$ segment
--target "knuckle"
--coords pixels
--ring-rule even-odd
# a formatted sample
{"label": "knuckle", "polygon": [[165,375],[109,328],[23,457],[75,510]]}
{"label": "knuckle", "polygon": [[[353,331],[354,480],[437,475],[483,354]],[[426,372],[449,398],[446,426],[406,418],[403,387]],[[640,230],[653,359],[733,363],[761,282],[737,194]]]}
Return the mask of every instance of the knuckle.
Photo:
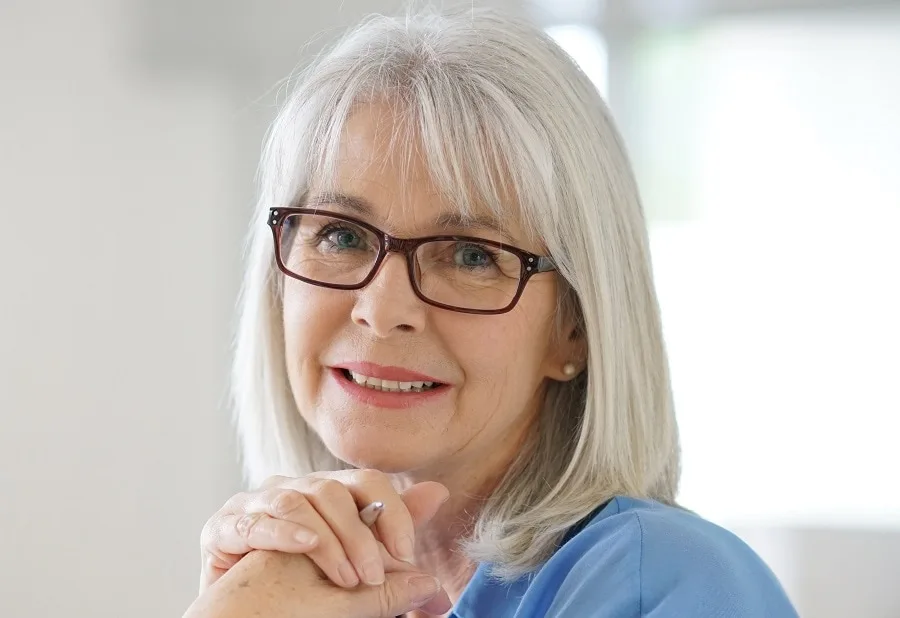
{"label": "knuckle", "polygon": [[214,554],[210,553],[206,554],[203,560],[203,567],[207,572],[212,570],[219,566],[219,560]]}
{"label": "knuckle", "polygon": [[226,512],[234,511],[236,509],[241,505],[246,503],[250,498],[251,494],[247,492],[239,492],[228,499],[220,510]]}
{"label": "knuckle", "polygon": [[332,498],[347,492],[346,487],[340,482],[333,479],[325,478],[315,479],[311,486],[311,490],[318,495],[328,498]]}
{"label": "knuckle", "polygon": [[201,545],[206,545],[215,535],[215,533],[219,526],[221,520],[218,515],[213,515],[204,525],[201,530],[200,537]]}
{"label": "knuckle", "polygon": [[200,534],[200,541],[201,547],[206,548],[214,545],[217,540],[221,535],[223,523],[228,516],[218,512],[208,519],[202,528]]}
{"label": "knuckle", "polygon": [[261,485],[259,489],[265,489],[281,485],[290,480],[291,478],[280,475],[272,475],[265,479]]}
{"label": "knuckle", "polygon": [[206,548],[210,543],[213,537],[213,531],[210,522],[207,522],[203,527],[200,533],[200,539],[199,539],[201,548]]}
{"label": "knuckle", "polygon": [[238,519],[235,524],[235,530],[243,539],[248,539],[263,515],[260,513],[248,513]]}
{"label": "knuckle", "polygon": [[279,519],[286,519],[291,514],[306,503],[306,499],[301,492],[291,489],[279,491],[271,500],[271,511],[273,516]]}
{"label": "knuckle", "polygon": [[380,615],[388,615],[397,607],[401,605],[402,601],[398,592],[395,587],[388,584],[375,587],[375,593],[377,600],[376,606],[380,609]]}
{"label": "knuckle", "polygon": [[386,479],[384,474],[380,471],[373,469],[360,469],[353,472],[351,476],[353,483],[359,485],[369,485],[382,484]]}
{"label": "knuckle", "polygon": [[327,532],[322,534],[317,534],[318,540],[315,548],[307,554],[325,570],[331,566],[335,568],[348,559],[343,546],[340,541]]}

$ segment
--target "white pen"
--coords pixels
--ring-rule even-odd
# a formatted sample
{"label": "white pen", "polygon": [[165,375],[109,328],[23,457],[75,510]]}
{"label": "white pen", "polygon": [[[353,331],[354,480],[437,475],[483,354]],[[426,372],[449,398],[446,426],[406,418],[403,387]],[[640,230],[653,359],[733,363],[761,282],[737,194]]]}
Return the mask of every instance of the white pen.
{"label": "white pen", "polygon": [[[384,508],[384,504],[382,502],[376,501],[371,503],[359,511],[359,515],[361,519],[366,526],[370,526],[375,523]],[[396,618],[403,618],[403,616],[399,616]]]}
{"label": "white pen", "polygon": [[358,512],[361,519],[366,526],[370,526],[375,523],[384,508],[383,502],[377,501],[371,503]]}

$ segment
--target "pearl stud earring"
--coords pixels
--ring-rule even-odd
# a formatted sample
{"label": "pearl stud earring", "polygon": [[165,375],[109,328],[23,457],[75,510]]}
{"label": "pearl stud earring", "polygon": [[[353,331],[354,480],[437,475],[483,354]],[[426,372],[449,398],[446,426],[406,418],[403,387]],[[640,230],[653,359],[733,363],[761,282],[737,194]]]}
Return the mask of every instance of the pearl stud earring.
{"label": "pearl stud earring", "polygon": [[564,365],[562,369],[564,375],[570,377],[575,375],[577,371],[577,366],[573,363],[569,362]]}

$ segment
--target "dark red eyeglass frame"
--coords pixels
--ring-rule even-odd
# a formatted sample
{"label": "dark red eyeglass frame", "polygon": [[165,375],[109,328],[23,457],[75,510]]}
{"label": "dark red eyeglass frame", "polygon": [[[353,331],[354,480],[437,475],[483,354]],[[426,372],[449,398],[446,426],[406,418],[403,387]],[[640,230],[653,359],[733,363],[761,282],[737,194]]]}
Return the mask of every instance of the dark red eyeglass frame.
{"label": "dark red eyeglass frame", "polygon": [[[556,267],[551,258],[535,254],[507,244],[475,237],[452,235],[431,236],[405,239],[395,237],[363,221],[346,215],[319,209],[292,207],[274,207],[269,209],[268,224],[272,231],[275,248],[275,256],[278,267],[286,275],[309,284],[332,289],[351,290],[361,289],[370,283],[376,275],[383,261],[390,252],[403,254],[406,258],[408,274],[412,288],[418,298],[429,305],[457,312],[486,315],[502,314],[511,310],[518,302],[528,281],[534,274],[555,271]],[[517,290],[509,304],[503,308],[490,310],[462,308],[437,302],[426,297],[421,291],[416,280],[414,266],[414,254],[420,245],[431,241],[449,241],[472,242],[483,244],[507,251],[517,256],[520,261],[520,276]],[[348,222],[368,230],[380,239],[379,250],[370,272],[359,284],[330,284],[306,278],[291,271],[284,265],[281,255],[281,243],[282,225],[286,217],[293,214],[322,215]]]}

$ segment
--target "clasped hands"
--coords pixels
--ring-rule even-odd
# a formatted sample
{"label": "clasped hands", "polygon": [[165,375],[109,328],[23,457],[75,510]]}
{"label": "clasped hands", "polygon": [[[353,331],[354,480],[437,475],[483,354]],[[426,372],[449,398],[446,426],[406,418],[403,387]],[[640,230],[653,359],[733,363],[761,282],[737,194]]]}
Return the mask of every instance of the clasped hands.
{"label": "clasped hands", "polygon": [[[398,493],[386,475],[373,469],[315,473],[301,478],[271,477],[258,491],[236,494],[205,524],[201,538],[202,561],[200,594],[183,618],[234,618],[257,615],[269,618],[374,618],[391,617],[416,609],[432,614],[443,614],[451,608],[450,600],[435,578],[412,565],[416,531],[433,518],[450,494],[440,483],[422,482]],[[370,529],[359,518],[359,508],[375,501],[384,502],[384,510]]]}

